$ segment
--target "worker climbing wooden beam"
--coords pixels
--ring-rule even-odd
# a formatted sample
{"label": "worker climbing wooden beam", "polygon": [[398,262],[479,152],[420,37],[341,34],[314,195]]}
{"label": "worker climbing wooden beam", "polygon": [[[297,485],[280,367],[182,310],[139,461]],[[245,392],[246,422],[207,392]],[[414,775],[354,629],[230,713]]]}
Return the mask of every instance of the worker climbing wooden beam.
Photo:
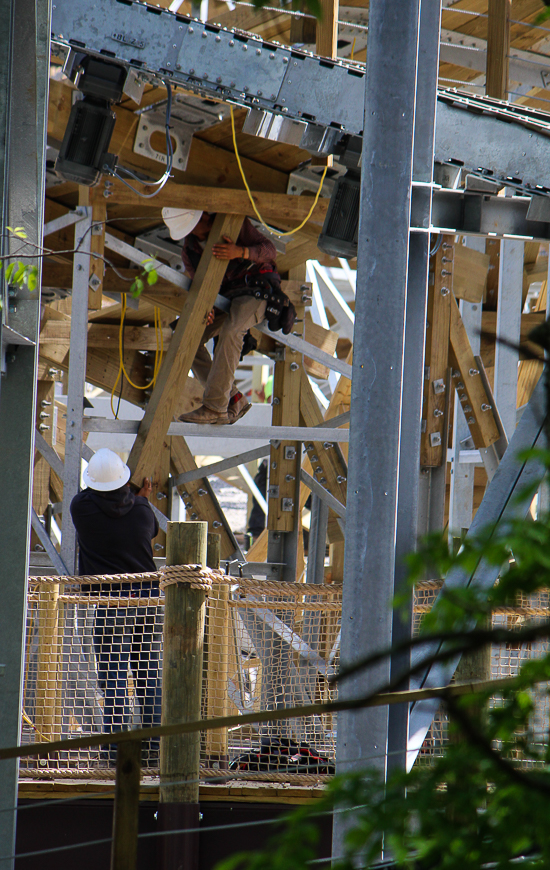
{"label": "worker climbing wooden beam", "polygon": [[149,469],[154,465],[156,453],[172,421],[179,397],[200,344],[201,338],[228,264],[226,260],[220,260],[212,256],[213,245],[226,235],[235,239],[238,235],[243,220],[240,216],[219,214],[215,219],[168,350],[136,437],[128,462],[132,472],[132,479],[137,485],[148,473],[143,469]]}

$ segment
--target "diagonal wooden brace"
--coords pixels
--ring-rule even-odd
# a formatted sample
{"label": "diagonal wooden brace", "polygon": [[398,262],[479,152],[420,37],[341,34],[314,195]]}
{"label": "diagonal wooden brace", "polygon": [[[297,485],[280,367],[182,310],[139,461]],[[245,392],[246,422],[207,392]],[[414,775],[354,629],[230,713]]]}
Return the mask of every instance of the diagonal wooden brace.
{"label": "diagonal wooden brace", "polygon": [[226,234],[236,240],[244,218],[234,215],[218,215],[215,220],[173,336],[158,378],[139,428],[128,462],[132,475],[132,481],[139,487],[155,463],[157,453],[174,415],[180,394],[183,390],[206,324],[207,317],[212,308],[229,261],[219,260],[212,256],[212,246]]}

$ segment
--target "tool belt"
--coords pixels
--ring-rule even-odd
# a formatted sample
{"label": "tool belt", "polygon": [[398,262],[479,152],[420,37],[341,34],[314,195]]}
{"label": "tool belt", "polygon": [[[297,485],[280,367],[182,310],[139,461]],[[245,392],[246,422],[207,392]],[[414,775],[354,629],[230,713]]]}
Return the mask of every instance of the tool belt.
{"label": "tool belt", "polygon": [[297,317],[296,311],[294,306],[286,294],[281,290],[281,279],[277,272],[269,271],[259,272],[249,272],[241,278],[226,283],[220,288],[221,295],[230,300],[242,296],[251,296],[266,301],[266,317],[269,330],[273,332],[281,330],[286,336],[290,333]]}

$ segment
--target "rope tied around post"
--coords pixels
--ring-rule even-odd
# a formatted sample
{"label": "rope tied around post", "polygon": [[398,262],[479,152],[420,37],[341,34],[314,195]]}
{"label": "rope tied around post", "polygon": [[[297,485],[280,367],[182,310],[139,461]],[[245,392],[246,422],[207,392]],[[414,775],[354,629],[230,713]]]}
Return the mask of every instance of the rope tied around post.
{"label": "rope tied around post", "polygon": [[228,582],[225,573],[219,569],[213,569],[198,564],[194,565],[186,565],[164,566],[160,572],[160,589],[163,590],[170,585],[179,584],[185,584],[192,588],[201,590],[208,594],[211,590],[214,582]]}

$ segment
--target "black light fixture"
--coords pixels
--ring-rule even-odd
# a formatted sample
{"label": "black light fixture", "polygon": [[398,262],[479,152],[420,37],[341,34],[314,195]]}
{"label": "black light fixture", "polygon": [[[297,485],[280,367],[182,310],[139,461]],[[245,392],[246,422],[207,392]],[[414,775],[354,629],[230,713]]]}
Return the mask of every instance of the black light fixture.
{"label": "black light fixture", "polygon": [[112,110],[112,104],[121,100],[127,72],[125,68],[117,64],[81,53],[71,52],[63,70],[72,80],[84,96],[73,104],[55,168],[56,172],[66,180],[89,186],[97,184],[106,164],[113,171],[117,160],[116,155],[109,153],[108,149],[117,117]]}

